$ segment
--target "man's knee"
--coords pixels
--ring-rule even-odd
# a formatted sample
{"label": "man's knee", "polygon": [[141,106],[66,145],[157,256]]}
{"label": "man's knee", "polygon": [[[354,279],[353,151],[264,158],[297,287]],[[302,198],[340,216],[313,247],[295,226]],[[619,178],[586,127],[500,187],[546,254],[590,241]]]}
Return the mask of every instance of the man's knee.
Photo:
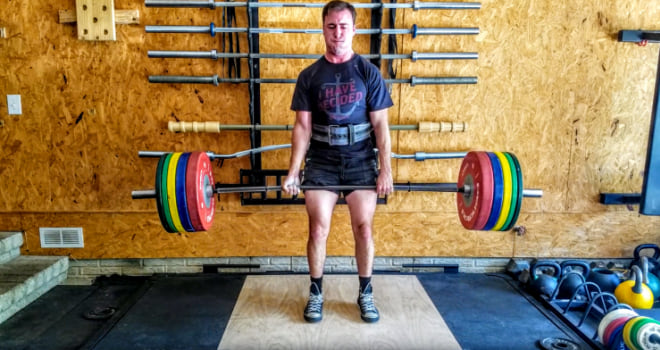
{"label": "man's knee", "polygon": [[371,223],[369,222],[361,222],[354,225],[353,228],[355,238],[361,240],[370,240],[372,235],[372,230]]}
{"label": "man's knee", "polygon": [[330,229],[327,225],[319,224],[312,224],[310,225],[309,236],[310,240],[312,240],[316,242],[322,242],[326,240],[329,234],[329,229]]}

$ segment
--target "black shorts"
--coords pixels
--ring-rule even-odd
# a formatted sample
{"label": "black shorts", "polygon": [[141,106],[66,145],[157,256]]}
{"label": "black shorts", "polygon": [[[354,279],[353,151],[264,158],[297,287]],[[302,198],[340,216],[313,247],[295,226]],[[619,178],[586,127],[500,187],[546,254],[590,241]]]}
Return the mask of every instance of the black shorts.
{"label": "black shorts", "polygon": [[[306,186],[362,185],[375,186],[378,175],[378,166],[375,152],[371,150],[366,154],[357,157],[343,154],[335,150],[326,150],[328,149],[314,150],[310,149],[307,153],[303,173],[301,185]],[[342,191],[344,197],[351,193],[353,190]],[[332,192],[338,193],[341,191],[333,191]]]}

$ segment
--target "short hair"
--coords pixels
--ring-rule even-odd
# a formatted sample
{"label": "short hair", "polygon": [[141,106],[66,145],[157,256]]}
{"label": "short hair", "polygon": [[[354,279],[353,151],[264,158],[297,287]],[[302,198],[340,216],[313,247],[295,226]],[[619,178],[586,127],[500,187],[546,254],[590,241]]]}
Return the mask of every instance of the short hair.
{"label": "short hair", "polygon": [[334,0],[329,2],[323,7],[322,14],[322,22],[324,23],[325,19],[329,12],[340,11],[347,9],[350,11],[353,20],[353,24],[355,24],[356,18],[356,11],[353,5],[345,1],[339,0]]}

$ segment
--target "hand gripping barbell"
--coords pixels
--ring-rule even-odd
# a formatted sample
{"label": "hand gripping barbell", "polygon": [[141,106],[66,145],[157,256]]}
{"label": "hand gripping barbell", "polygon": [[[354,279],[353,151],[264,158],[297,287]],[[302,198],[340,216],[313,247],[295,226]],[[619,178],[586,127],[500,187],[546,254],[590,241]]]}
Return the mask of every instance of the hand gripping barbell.
{"label": "hand gripping barbell", "polygon": [[[460,221],[465,228],[472,230],[492,230],[507,231],[513,228],[519,215],[523,197],[542,197],[542,189],[524,189],[521,168],[517,158],[512,153],[472,151],[467,153],[462,162],[457,183],[394,183],[394,191],[405,191],[456,192],[456,202]],[[205,152],[177,153],[165,153],[159,158],[155,179],[155,190],[141,190],[132,192],[132,199],[155,198],[161,224],[167,232],[193,232],[210,230],[215,212],[214,194],[256,192],[281,191],[280,186],[254,186],[214,184],[210,158]],[[300,186],[300,190],[352,190],[375,189],[375,186],[340,186]]]}

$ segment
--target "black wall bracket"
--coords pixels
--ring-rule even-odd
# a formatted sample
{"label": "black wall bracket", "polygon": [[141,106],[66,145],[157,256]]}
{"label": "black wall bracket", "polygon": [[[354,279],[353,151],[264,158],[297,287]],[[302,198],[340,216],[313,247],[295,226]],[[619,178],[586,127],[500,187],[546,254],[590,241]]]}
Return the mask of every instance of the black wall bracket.
{"label": "black wall bracket", "polygon": [[[660,125],[658,125],[658,114],[660,114],[659,96],[660,94],[660,58],[659,56],[655,90],[649,134],[644,177],[641,194],[601,193],[600,202],[603,204],[640,204],[639,212],[644,215],[660,215]],[[644,43],[649,42],[660,43],[660,31],[626,30],[621,30],[618,35],[618,40],[622,42],[631,42]]]}

